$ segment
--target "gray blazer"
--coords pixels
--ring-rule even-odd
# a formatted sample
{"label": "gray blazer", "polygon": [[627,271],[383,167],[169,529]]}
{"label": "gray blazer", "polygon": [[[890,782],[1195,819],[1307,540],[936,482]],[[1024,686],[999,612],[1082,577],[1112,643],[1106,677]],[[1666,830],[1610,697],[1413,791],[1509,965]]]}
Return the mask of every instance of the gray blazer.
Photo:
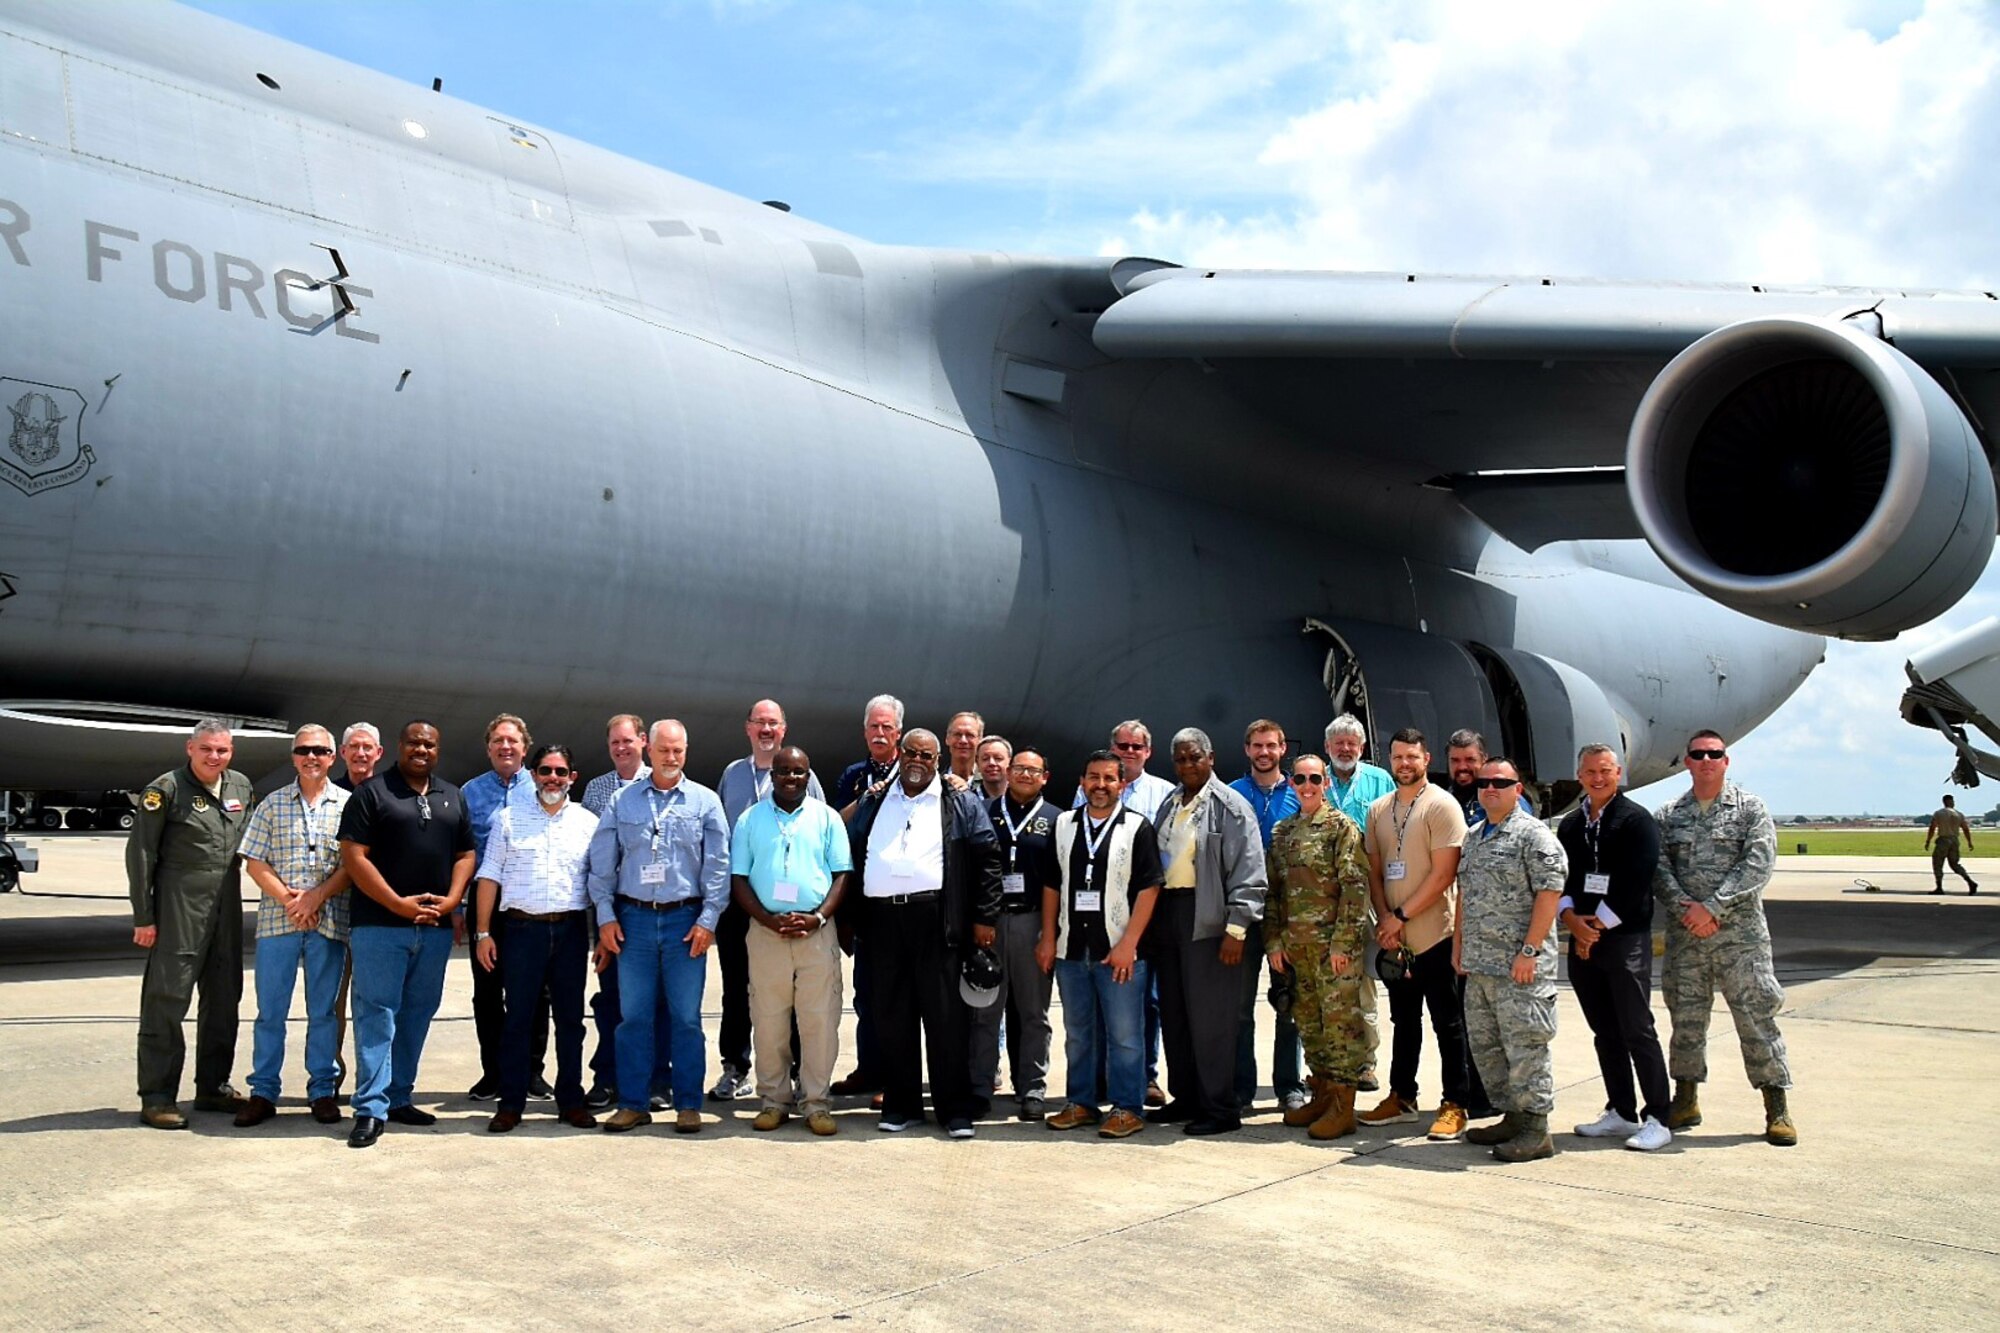
{"label": "gray blazer", "polygon": [[[1196,885],[1195,940],[1219,937],[1228,923],[1249,927],[1261,920],[1268,886],[1261,833],[1255,811],[1244,797],[1211,774],[1194,823]],[[1179,801],[1181,789],[1178,785],[1153,814],[1164,860],[1169,822]]]}

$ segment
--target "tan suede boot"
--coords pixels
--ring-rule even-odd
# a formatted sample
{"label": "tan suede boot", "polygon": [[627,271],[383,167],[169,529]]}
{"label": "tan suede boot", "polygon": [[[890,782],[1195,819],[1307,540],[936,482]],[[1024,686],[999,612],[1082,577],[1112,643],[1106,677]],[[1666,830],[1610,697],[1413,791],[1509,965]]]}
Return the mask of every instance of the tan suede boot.
{"label": "tan suede boot", "polygon": [[1323,1115],[1308,1127],[1309,1138],[1324,1141],[1355,1134],[1357,1127],[1354,1106],[1356,1089],[1353,1084],[1329,1084],[1331,1102]]}
{"label": "tan suede boot", "polygon": [[1307,1084],[1311,1096],[1301,1107],[1283,1112],[1283,1124],[1292,1127],[1310,1126],[1324,1114],[1331,1102],[1334,1084],[1316,1074],[1308,1075]]}
{"label": "tan suede boot", "polygon": [[1667,1127],[1676,1132],[1698,1126],[1702,1123],[1702,1115],[1698,1100],[1698,1080],[1677,1080],[1676,1091],[1669,1113]]}
{"label": "tan suede boot", "polygon": [[1797,1132],[1789,1115],[1786,1089],[1771,1087],[1762,1089],[1766,1113],[1766,1140],[1774,1146],[1796,1146],[1798,1139]]}

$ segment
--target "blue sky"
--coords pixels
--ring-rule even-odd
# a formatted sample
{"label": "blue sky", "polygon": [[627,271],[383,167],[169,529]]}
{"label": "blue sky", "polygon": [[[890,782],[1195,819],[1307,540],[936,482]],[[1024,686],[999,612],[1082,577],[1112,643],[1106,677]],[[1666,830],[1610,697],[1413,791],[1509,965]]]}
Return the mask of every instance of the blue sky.
{"label": "blue sky", "polygon": [[[422,85],[442,75],[448,92],[750,197],[787,199],[803,214],[877,241],[1059,253],[1152,254],[1189,263],[1993,288],[2000,277],[2000,8],[1971,0],[1686,0],[1672,5],[1619,0],[1206,3],[1180,0],[925,4],[735,2],[541,5],[209,0],[198,7]],[[1832,645],[1828,662],[1772,721],[1736,748],[1736,775],[1783,813],[1929,810],[1950,767],[1946,748],[1899,721],[1901,664],[1911,648],[2000,611],[2000,566],[1953,613],[1888,645]],[[1963,798],[1976,811],[2000,801],[1991,786]]]}

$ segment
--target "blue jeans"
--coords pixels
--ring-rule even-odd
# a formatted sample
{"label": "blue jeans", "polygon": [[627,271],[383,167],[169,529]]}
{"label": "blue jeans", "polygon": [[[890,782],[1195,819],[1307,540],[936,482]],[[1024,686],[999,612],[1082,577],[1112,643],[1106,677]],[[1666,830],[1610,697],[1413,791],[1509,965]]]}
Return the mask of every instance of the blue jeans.
{"label": "blue jeans", "polygon": [[356,1115],[383,1118],[390,1108],[411,1104],[421,1052],[432,1020],[441,1002],[446,968],[453,946],[452,929],[448,926],[357,926],[352,930],[350,944],[352,963],[351,995],[356,1085],[351,1104]]}
{"label": "blue jeans", "polygon": [[619,1104],[624,1109],[646,1112],[654,1062],[656,1010],[663,998],[672,1054],[672,1098],[675,1110],[699,1109],[704,1098],[705,1054],[700,1014],[707,969],[706,957],[692,958],[683,938],[697,920],[699,904],[691,903],[660,912],[620,898],[615,905],[623,935],[619,971],[621,1019],[616,1038]]}
{"label": "blue jeans", "polygon": [[308,1098],[332,1097],[338,1080],[337,1000],[347,958],[347,946],[314,930],[257,939],[253,973],[259,1010],[254,1025],[254,1055],[250,1083],[251,1094],[275,1103],[280,1095],[288,1018],[299,969],[304,962],[307,1017],[305,1056]]}
{"label": "blue jeans", "polygon": [[[619,1000],[618,955],[608,955],[604,970],[598,974],[598,986],[588,1005],[596,1032],[596,1046],[589,1064],[595,1086],[616,1089],[617,1082],[616,1033],[622,1017]],[[672,1060],[668,1026],[663,1020],[664,1014],[656,1014],[656,1042],[652,1092],[657,1095],[664,1094],[670,1086]]]}
{"label": "blue jeans", "polygon": [[585,981],[590,947],[585,913],[579,909],[560,922],[531,921],[507,912],[498,913],[496,939],[505,1015],[498,1057],[498,1103],[500,1110],[524,1111],[533,1066],[538,1000],[546,992],[551,1008],[557,1073],[553,1091],[558,1111],[565,1112],[582,1107],[585,1092],[581,1082]]}
{"label": "blue jeans", "polygon": [[1132,977],[1125,983],[1114,982],[1108,964],[1057,960],[1055,971],[1063,1008],[1068,1102],[1097,1110],[1096,1074],[1100,1058],[1100,1042],[1107,1069],[1109,1100],[1114,1107],[1143,1115],[1147,1082],[1145,1058],[1145,999],[1150,986],[1150,968],[1144,960],[1136,962]]}

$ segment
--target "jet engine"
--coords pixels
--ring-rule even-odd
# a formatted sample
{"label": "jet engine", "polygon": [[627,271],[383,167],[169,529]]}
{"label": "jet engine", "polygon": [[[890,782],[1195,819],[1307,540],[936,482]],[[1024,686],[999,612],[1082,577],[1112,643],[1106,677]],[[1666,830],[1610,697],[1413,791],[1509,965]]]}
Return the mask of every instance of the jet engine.
{"label": "jet engine", "polygon": [[1665,367],[1644,396],[1630,429],[1626,475],[1632,505],[1650,544],[1666,564],[1697,590],[1738,612],[1787,628],[1851,638],[1885,638],[1941,614],[1969,590],[1987,563],[1996,535],[1994,476],[1975,431],[1947,390],[1908,357],[1855,323],[1776,316],[1732,324],[1695,341]]}

